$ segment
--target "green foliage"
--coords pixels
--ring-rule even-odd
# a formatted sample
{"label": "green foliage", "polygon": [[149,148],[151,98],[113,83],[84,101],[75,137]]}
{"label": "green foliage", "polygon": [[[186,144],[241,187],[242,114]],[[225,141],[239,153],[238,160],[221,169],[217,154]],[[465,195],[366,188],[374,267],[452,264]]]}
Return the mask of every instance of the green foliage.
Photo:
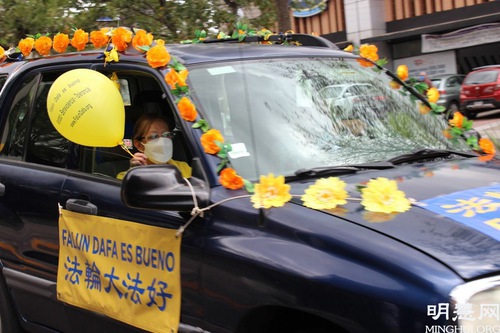
{"label": "green foliage", "polygon": [[[164,0],[137,0],[133,1],[123,0],[107,0],[96,2],[81,0],[38,0],[18,1],[0,1],[0,11],[2,15],[0,22],[0,43],[5,49],[18,44],[19,40],[29,35],[44,34],[48,33],[52,36],[59,32],[72,34],[74,28],[79,28],[89,32],[105,26],[110,27],[123,26],[133,28],[140,28],[152,33],[157,38],[162,38],[166,43],[182,41],[193,38],[198,41],[208,34],[215,35],[221,30],[228,32],[229,36],[236,34],[239,39],[238,30],[232,30],[235,26],[237,21],[243,21],[242,25],[252,26],[272,29],[277,19],[276,3],[284,0],[271,1],[259,0],[240,0],[230,6],[223,0],[189,0],[185,1],[177,0],[168,1]],[[116,19],[110,22],[99,22],[98,19],[104,17]],[[237,8],[247,16],[243,17],[238,16]],[[255,33],[247,30],[247,34]]]}

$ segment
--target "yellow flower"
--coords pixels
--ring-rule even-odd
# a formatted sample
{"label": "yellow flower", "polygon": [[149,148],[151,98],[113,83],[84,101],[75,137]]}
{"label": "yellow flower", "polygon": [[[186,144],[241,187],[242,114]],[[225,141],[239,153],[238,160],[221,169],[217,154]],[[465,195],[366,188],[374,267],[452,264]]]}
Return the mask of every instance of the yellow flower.
{"label": "yellow flower", "polygon": [[429,88],[426,94],[429,102],[434,103],[436,103],[439,99],[439,92],[437,88],[435,87]]}
{"label": "yellow flower", "polygon": [[116,47],[113,47],[109,52],[107,51],[104,52],[105,56],[105,62],[118,62],[119,60],[119,56]]}
{"label": "yellow flower", "polygon": [[366,187],[361,190],[362,198],[361,204],[364,206],[366,210],[373,212],[388,213],[409,211],[411,205],[410,201],[405,197],[405,193],[399,190],[398,190],[396,181],[385,178],[379,178],[370,180],[367,184]]}
{"label": "yellow flower", "polygon": [[273,173],[269,173],[267,176],[260,176],[260,183],[256,184],[254,188],[255,192],[251,197],[251,200],[254,204],[254,208],[261,208],[282,207],[287,202],[291,200],[290,189],[290,185],[284,183],[284,177],[281,175],[275,178]]}
{"label": "yellow flower", "polygon": [[5,50],[1,45],[0,47],[0,61],[2,61],[5,55]]}
{"label": "yellow flower", "polygon": [[403,81],[407,80],[408,78],[408,67],[405,65],[399,65],[396,72],[399,78]]}
{"label": "yellow flower", "polygon": [[343,205],[347,203],[346,199],[348,195],[345,189],[346,183],[337,177],[326,178],[318,179],[315,183],[305,190],[305,194],[301,196],[305,206],[314,209],[333,209],[337,207],[337,205]]}
{"label": "yellow flower", "polygon": [[343,49],[344,51],[349,52],[353,52],[354,48],[352,44]]}

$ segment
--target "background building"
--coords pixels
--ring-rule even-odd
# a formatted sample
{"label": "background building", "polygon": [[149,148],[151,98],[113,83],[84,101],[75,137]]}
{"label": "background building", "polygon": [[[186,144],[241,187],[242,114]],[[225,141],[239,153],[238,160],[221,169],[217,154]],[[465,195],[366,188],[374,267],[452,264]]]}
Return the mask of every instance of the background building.
{"label": "background building", "polygon": [[409,66],[411,76],[420,71],[426,71],[429,75],[447,73],[456,73],[465,74],[475,67],[500,63],[500,1],[490,0],[321,0],[311,1],[294,1],[303,5],[292,6],[292,30],[299,33],[313,33],[324,37],[332,41],[342,48],[352,43],[357,45],[365,43],[375,44],[380,48],[379,54],[389,59],[389,69],[403,63]]}

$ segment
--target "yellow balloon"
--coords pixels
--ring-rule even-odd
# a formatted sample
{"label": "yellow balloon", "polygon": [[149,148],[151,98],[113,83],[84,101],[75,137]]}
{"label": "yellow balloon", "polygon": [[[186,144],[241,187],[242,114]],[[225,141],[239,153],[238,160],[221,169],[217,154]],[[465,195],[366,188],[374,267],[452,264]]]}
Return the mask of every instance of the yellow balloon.
{"label": "yellow balloon", "polygon": [[50,120],[59,133],[70,141],[82,145],[94,147],[113,147],[122,143],[125,129],[125,111],[123,101],[120,93],[113,82],[106,76],[94,70],[86,69],[74,69],[63,74],[56,79],[48,92],[47,107]]}

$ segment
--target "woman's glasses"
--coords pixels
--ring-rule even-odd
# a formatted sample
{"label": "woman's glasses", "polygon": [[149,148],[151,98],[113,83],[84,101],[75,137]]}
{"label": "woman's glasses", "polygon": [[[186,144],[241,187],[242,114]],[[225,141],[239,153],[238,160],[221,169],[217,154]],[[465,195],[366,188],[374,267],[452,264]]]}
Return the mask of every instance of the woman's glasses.
{"label": "woman's glasses", "polygon": [[147,139],[147,141],[153,141],[157,140],[161,137],[171,139],[175,136],[175,133],[173,132],[163,132],[162,134],[154,133],[154,132],[149,135],[145,137],[141,137],[137,139],[140,140]]}

